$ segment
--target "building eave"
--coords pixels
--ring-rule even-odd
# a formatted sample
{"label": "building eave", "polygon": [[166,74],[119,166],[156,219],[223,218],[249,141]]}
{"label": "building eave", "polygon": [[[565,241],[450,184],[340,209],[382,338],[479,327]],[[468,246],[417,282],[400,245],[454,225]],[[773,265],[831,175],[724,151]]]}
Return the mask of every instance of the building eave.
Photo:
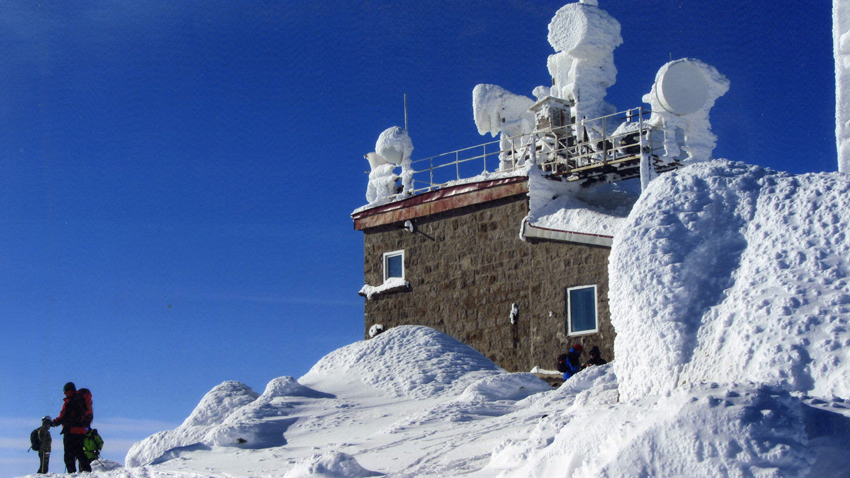
{"label": "building eave", "polygon": [[613,243],[613,237],[611,236],[570,231],[552,229],[535,226],[529,223],[527,219],[525,219],[521,233],[522,240],[547,240],[552,241],[577,243],[610,248]]}
{"label": "building eave", "polygon": [[528,178],[524,176],[513,177],[465,184],[441,189],[421,194],[399,201],[356,212],[350,216],[354,221],[354,230],[363,230],[384,225],[401,222],[507,197],[528,193]]}

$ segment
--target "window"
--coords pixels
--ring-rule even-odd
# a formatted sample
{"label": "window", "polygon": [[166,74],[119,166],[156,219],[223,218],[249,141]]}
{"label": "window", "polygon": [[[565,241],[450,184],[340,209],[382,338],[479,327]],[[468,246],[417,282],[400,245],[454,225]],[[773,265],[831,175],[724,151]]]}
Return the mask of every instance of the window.
{"label": "window", "polygon": [[597,319],[597,289],[595,285],[568,288],[566,292],[568,324],[568,335],[580,335],[594,333],[598,332]]}
{"label": "window", "polygon": [[404,250],[384,253],[383,258],[383,276],[384,282],[391,278],[404,278]]}

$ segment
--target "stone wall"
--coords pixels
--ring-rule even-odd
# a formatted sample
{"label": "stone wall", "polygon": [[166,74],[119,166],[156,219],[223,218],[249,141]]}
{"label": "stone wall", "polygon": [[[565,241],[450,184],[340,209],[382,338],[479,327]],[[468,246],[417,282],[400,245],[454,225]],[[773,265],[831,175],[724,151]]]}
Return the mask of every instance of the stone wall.
{"label": "stone wall", "polygon": [[[524,242],[519,237],[521,222],[528,212],[527,196],[522,194],[415,219],[416,232],[412,234],[401,228],[401,224],[393,224],[364,229],[365,283],[378,287],[383,281],[383,253],[404,250],[405,278],[411,285],[411,290],[394,292],[367,299],[365,306],[365,331],[376,323],[388,328],[399,325],[426,325],[442,331],[470,345],[508,371],[528,371],[535,366],[554,370],[557,355],[566,351],[573,343],[582,343],[586,349],[598,344],[605,359],[612,360],[614,332],[609,320],[607,266],[610,249],[565,242]],[[599,333],[567,338],[566,317],[566,287],[597,284]],[[520,309],[516,323],[511,325],[510,316],[512,303]]]}

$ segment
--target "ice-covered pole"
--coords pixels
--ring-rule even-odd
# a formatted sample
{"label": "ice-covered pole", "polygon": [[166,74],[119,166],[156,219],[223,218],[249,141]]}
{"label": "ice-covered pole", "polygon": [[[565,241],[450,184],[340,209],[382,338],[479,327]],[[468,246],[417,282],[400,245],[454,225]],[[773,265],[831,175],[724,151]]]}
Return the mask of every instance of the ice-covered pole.
{"label": "ice-covered pole", "polygon": [[583,118],[592,119],[613,113],[615,108],[604,101],[608,88],[616,82],[617,69],[614,64],[613,52],[623,41],[620,32],[620,24],[606,12],[599,8],[597,0],[583,0],[578,3],[567,4],[558,11],[550,22],[548,39],[550,44],[556,52],[548,58],[548,68],[554,84],[551,89],[551,95],[574,103],[572,112],[577,122]]}
{"label": "ice-covered pole", "polygon": [[840,172],[850,173],[850,0],[833,0],[833,31],[836,85],[836,135],[838,159],[838,168]]}

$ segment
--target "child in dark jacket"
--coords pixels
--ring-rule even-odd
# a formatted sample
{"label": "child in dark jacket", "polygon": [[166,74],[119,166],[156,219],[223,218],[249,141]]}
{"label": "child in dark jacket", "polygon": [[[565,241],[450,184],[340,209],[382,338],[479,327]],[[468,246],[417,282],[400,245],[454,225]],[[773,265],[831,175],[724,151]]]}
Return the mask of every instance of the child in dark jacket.
{"label": "child in dark jacket", "polygon": [[38,431],[38,437],[40,444],[38,454],[40,466],[37,472],[39,474],[48,474],[49,460],[52,444],[52,438],[49,430],[52,425],[51,417],[47,416],[42,419],[42,424]]}

